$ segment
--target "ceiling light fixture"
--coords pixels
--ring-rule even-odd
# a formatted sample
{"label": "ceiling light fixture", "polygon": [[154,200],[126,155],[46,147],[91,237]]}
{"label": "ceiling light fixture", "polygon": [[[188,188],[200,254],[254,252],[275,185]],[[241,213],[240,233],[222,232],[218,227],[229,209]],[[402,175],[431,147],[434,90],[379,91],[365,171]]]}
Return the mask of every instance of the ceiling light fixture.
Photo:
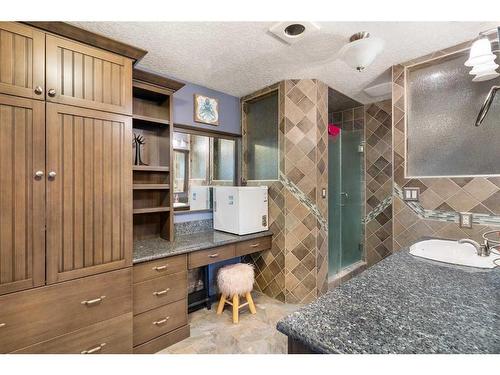
{"label": "ceiling light fixture", "polygon": [[286,35],[293,37],[295,37],[301,34],[305,31],[305,26],[301,24],[297,23],[295,23],[286,27],[284,31]]}
{"label": "ceiling light fixture", "polygon": [[382,50],[384,46],[384,42],[382,39],[375,37],[371,37],[369,32],[362,31],[355,34],[350,37],[350,42],[341,49],[339,53],[339,58],[343,60],[348,65],[360,72],[362,71],[371,64]]}
{"label": "ceiling light fixture", "polygon": [[499,66],[499,65],[495,63],[496,55],[493,53],[491,43],[487,35],[493,32],[499,32],[497,28],[485,32],[481,32],[479,38],[474,41],[470,49],[469,57],[464,65],[468,67],[472,67],[470,74],[476,76],[471,80],[474,82],[480,82],[490,80],[499,77],[500,75],[496,70]]}

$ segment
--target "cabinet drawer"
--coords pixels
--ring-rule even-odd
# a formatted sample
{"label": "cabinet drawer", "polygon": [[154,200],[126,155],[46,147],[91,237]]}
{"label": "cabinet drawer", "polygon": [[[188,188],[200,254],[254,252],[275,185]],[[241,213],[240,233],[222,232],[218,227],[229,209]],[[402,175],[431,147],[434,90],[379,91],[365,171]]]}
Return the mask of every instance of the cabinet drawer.
{"label": "cabinet drawer", "polygon": [[25,354],[124,354],[131,353],[132,349],[132,313],[128,313],[112,319],[104,321],[58,337],[15,351],[14,353]]}
{"label": "cabinet drawer", "polygon": [[187,257],[184,253],[183,255],[174,256],[161,259],[157,260],[134,265],[133,270],[133,282],[138,283],[147,280],[184,271],[188,270],[187,269]]}
{"label": "cabinet drawer", "polygon": [[149,280],[133,285],[133,311],[135,315],[169,303],[174,302],[187,297],[187,271]]}
{"label": "cabinet drawer", "polygon": [[145,343],[134,347],[132,352],[135,354],[153,354],[187,338],[190,336],[190,329],[189,324],[176,329],[166,334],[160,336],[149,341]]}
{"label": "cabinet drawer", "polygon": [[165,306],[160,307],[150,311],[134,316],[133,321],[133,342],[134,346],[141,344],[154,338],[187,324],[187,300],[184,299]]}
{"label": "cabinet drawer", "polygon": [[189,254],[188,259],[188,268],[191,269],[203,266],[221,261],[226,259],[235,258],[235,245],[228,245],[210,249],[199,251],[194,252]]}
{"label": "cabinet drawer", "polygon": [[0,353],[9,352],[77,330],[95,323],[128,313],[132,312],[132,300],[131,269],[129,268],[53,285],[11,294],[0,297],[0,323],[4,324],[0,329]]}
{"label": "cabinet drawer", "polygon": [[242,242],[236,245],[236,256],[241,256],[249,254],[260,251],[266,250],[271,248],[271,238],[269,235],[268,237],[264,237]]}

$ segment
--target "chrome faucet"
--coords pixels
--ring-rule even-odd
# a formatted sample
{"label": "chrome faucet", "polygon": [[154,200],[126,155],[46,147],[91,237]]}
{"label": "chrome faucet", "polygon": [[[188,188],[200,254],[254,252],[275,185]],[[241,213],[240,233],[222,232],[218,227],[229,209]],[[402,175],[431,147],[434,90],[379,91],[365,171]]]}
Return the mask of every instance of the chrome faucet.
{"label": "chrome faucet", "polygon": [[488,240],[485,239],[483,244],[482,245],[475,241],[471,239],[461,239],[457,241],[459,244],[468,243],[472,245],[476,248],[477,255],[480,256],[489,256],[491,248],[489,244]]}

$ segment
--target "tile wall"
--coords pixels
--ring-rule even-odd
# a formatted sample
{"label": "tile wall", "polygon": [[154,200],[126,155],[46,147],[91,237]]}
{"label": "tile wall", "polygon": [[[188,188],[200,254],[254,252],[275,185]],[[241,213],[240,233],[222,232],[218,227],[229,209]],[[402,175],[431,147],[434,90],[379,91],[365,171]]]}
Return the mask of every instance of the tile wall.
{"label": "tile wall", "polygon": [[[271,296],[289,303],[304,303],[312,301],[327,290],[328,256],[328,246],[327,199],[322,197],[322,189],[327,187],[328,154],[327,139],[327,108],[328,86],[317,80],[304,79],[302,80],[286,80],[243,98],[242,102],[264,94],[272,90],[279,89],[279,121],[280,173],[278,181],[270,182],[252,181],[248,184],[270,184],[270,222],[273,233],[273,247],[270,251],[251,257],[256,267],[256,282],[258,289]],[[245,115],[242,119],[243,135],[243,163],[245,163]]]}
{"label": "tile wall", "polygon": [[[468,47],[471,43],[465,43],[413,60],[404,64],[393,66],[392,71],[393,89],[392,87],[393,169],[394,182],[393,191],[393,229],[394,239],[393,246],[395,250],[403,248],[423,236],[433,236],[454,239],[466,237],[481,241],[481,234],[487,230],[500,229],[500,177],[492,177],[429,178],[411,179],[405,177],[405,144],[406,140],[405,127],[405,67],[416,64],[431,64],[431,60]],[[401,189],[405,187],[420,187],[420,202],[403,202]],[[458,221],[460,212],[473,213],[473,229],[459,228]]]}

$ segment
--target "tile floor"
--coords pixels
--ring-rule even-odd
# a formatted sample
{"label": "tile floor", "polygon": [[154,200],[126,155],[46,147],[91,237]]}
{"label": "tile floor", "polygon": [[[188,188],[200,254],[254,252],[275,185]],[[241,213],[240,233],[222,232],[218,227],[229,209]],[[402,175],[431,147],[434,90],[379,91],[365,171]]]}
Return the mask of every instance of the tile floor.
{"label": "tile floor", "polygon": [[212,305],[212,310],[202,309],[189,315],[192,336],[161,351],[158,354],[281,354],[287,352],[287,337],[276,330],[276,323],[282,317],[296,310],[299,305],[286,304],[259,293],[252,293],[258,314],[252,315],[245,306],[240,311],[240,323],[233,325],[231,307],[227,305],[222,315],[216,315],[217,304]]}

